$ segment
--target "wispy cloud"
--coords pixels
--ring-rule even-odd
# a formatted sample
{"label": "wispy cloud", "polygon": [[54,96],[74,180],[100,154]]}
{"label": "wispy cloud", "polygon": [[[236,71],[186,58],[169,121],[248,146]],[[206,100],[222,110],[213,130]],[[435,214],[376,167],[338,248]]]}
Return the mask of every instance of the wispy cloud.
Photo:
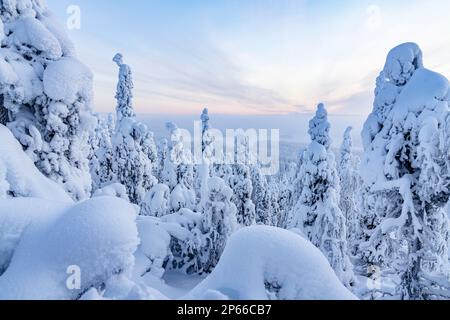
{"label": "wispy cloud", "polygon": [[[426,65],[450,77],[450,45],[442,35],[444,30],[450,30],[450,3],[446,0],[410,0],[384,1],[380,0],[316,1],[285,0],[215,1],[166,1],[152,0],[145,3],[137,0],[113,4],[114,10],[105,10],[112,5],[106,0],[79,0],[83,15],[82,30],[74,34],[81,58],[93,69],[95,75],[96,105],[100,111],[113,110],[117,67],[110,61],[116,51],[122,51],[135,73],[135,102],[138,112],[153,113],[197,113],[202,106],[208,105],[214,113],[233,114],[282,114],[311,112],[319,101],[329,104],[330,113],[344,115],[367,115],[371,109],[375,79],[383,65],[388,50],[401,42],[415,41],[424,49]],[[70,0],[47,0],[64,19],[64,7]],[[125,16],[129,17],[125,23],[118,23]]]}

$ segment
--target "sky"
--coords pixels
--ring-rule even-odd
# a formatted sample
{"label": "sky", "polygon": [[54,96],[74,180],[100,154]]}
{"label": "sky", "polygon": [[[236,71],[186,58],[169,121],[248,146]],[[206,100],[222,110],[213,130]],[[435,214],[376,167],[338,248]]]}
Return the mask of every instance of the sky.
{"label": "sky", "polygon": [[450,78],[450,43],[448,36],[450,29],[450,0],[398,0],[392,1],[340,0],[129,0],[125,1],[99,0],[47,0],[48,5],[64,24],[72,16],[66,12],[70,4],[80,7],[80,29],[67,30],[77,48],[79,58],[92,69],[95,77],[95,109],[102,112],[113,111],[115,106],[114,95],[118,69],[111,59],[119,51],[134,71],[135,93],[135,108],[139,114],[195,115],[206,105],[212,113],[232,116],[239,115],[291,116],[311,113],[319,102],[325,102],[332,117],[348,116],[364,118],[371,112],[375,79],[382,68],[389,50],[402,42],[416,42],[423,48],[425,66]]}

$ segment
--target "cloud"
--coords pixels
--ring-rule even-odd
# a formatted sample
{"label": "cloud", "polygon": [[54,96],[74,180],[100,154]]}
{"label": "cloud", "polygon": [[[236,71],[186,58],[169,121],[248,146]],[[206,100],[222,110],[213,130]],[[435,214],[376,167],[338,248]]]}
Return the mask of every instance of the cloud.
{"label": "cloud", "polygon": [[[92,2],[81,0],[80,5],[83,9],[83,26],[76,39],[81,58],[93,69],[95,76],[96,105],[102,111],[113,111],[117,68],[110,60],[116,51],[121,51],[133,69],[135,78],[135,104],[138,112],[196,113],[206,104],[214,113],[241,114],[281,114],[311,112],[320,100],[328,104],[330,113],[345,115],[352,114],[365,116],[371,111],[375,80],[384,63],[387,52],[399,43],[409,41],[417,42],[424,49],[426,66],[450,76],[450,47],[442,36],[442,30],[450,30],[450,21],[447,16],[450,9],[450,2],[443,0],[400,0],[396,1],[362,0],[339,3],[332,1],[265,0],[264,5],[256,1],[229,1],[187,5],[154,1],[134,6],[127,3],[112,12],[91,11]],[[125,10],[133,16],[148,9],[152,18],[135,21],[116,27],[109,25],[105,29],[89,22],[99,18],[103,21],[119,21]]]}

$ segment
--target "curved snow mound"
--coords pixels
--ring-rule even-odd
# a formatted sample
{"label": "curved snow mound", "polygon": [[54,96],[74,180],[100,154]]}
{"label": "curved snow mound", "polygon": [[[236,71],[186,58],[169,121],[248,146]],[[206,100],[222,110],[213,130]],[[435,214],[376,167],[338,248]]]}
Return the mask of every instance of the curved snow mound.
{"label": "curved snow mound", "polygon": [[202,299],[212,292],[218,292],[232,299],[243,300],[264,300],[269,299],[292,300],[352,300],[357,298],[345,288],[338,279],[326,259],[317,248],[301,237],[291,232],[278,228],[263,226],[256,226],[242,229],[234,234],[230,239],[219,263],[211,275],[189,293],[185,299]]}
{"label": "curved snow mound", "polygon": [[417,69],[423,68],[423,56],[422,52],[420,48],[417,44],[413,43],[404,43],[392,49],[388,54],[386,63],[384,68],[385,76],[392,81],[397,85],[403,85],[407,83]]}
{"label": "curved snow mound", "polygon": [[[122,274],[131,276],[134,259],[133,255],[139,243],[136,221],[136,211],[134,207],[121,199],[109,197],[97,197],[74,206],[48,218],[35,223],[31,223],[26,229],[6,271],[0,278],[0,299],[33,299],[77,299],[85,292],[94,287],[99,288],[114,276]],[[78,274],[80,282],[76,282]]]}
{"label": "curved snow mound", "polygon": [[86,66],[76,59],[68,57],[70,58],[63,58],[57,61],[52,62],[44,72],[43,80],[44,82],[44,91],[50,98],[56,101],[61,101],[68,104],[73,104],[79,96],[88,101],[92,99],[93,76],[91,71]]}
{"label": "curved snow mound", "polygon": [[9,196],[20,197],[32,197],[63,202],[73,202],[66,192],[54,182],[44,176],[35,166],[31,159],[24,153],[22,148],[18,141],[13,136],[9,129],[0,124],[0,198],[4,198]]}

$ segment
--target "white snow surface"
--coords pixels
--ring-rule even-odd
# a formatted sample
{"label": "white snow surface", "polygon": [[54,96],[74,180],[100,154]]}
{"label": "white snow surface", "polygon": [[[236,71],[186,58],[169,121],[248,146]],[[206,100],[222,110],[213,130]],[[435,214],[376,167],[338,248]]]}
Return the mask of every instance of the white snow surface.
{"label": "white snow surface", "polygon": [[[134,253],[139,243],[138,234],[135,221],[136,211],[134,207],[121,199],[109,197],[98,197],[73,205],[64,204],[32,199],[0,200],[0,226],[8,231],[1,234],[10,234],[19,239],[10,264],[0,279],[0,300],[10,299],[53,300],[75,299],[90,288],[100,286],[116,275],[130,275],[134,262]],[[69,290],[66,283],[70,276],[67,272],[70,266],[77,266],[81,272],[81,290]],[[30,213],[30,208],[34,208],[33,213]]]}
{"label": "white snow surface", "polygon": [[[212,291],[217,296],[240,300],[264,300],[271,299],[294,300],[353,300],[357,298],[343,286],[336,276],[325,257],[312,244],[301,237],[289,231],[273,227],[261,226],[255,226],[242,229],[234,234],[229,241],[219,263],[210,276],[184,297],[185,299],[199,300],[212,296]],[[267,292],[265,284],[271,284],[281,289],[271,292]]]}
{"label": "white snow surface", "polygon": [[92,92],[93,74],[86,66],[74,58],[66,57],[56,61],[52,62],[45,71],[43,77],[45,93],[52,99],[56,101],[61,101],[67,104],[73,104],[79,96],[83,97],[85,100],[90,101],[92,97]]}

